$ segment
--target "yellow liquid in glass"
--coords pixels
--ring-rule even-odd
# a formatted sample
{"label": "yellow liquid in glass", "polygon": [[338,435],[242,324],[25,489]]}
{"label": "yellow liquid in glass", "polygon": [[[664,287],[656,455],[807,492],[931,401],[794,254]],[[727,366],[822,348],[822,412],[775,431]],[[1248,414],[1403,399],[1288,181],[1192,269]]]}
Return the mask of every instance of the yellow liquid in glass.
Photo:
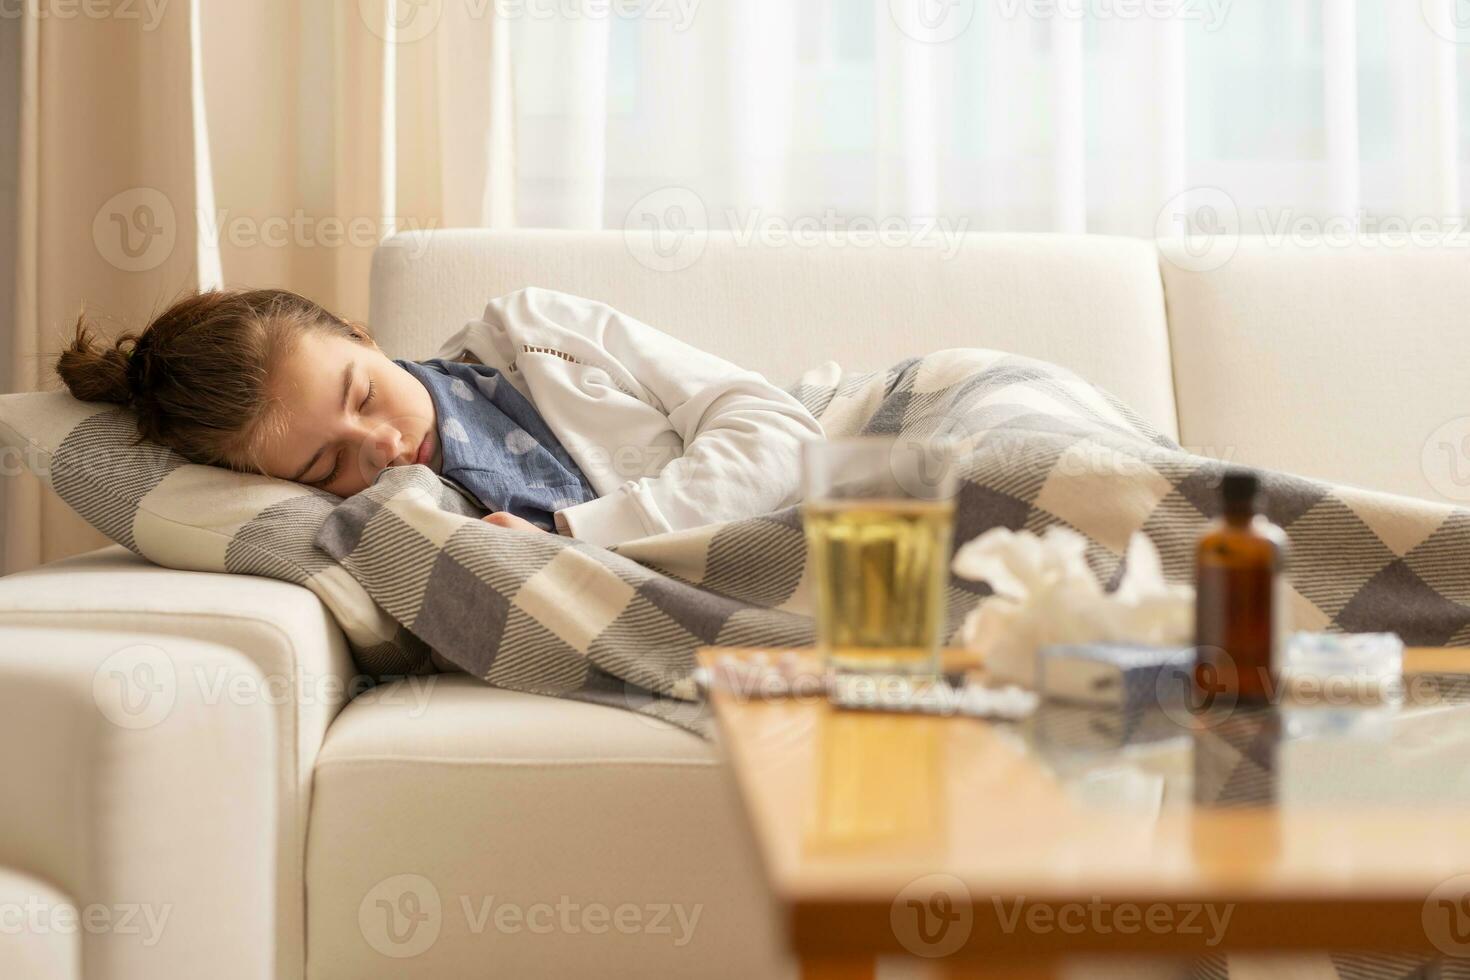
{"label": "yellow liquid in glass", "polygon": [[953,515],[953,500],[860,499],[810,502],[803,505],[804,526],[813,573],[817,641],[829,663],[840,670],[924,674],[935,673],[943,618]]}

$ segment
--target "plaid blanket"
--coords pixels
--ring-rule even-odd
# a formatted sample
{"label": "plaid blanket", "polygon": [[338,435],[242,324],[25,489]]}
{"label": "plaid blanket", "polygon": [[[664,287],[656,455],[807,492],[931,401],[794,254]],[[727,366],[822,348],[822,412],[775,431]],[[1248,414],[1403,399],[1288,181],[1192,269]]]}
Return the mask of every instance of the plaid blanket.
{"label": "plaid blanket", "polygon": [[[643,538],[606,549],[559,536],[491,526],[425,466],[387,469],[374,486],[334,507],[315,539],[385,611],[451,664],[498,686],[613,705],[661,718],[711,738],[712,725],[691,676],[697,646],[802,646],[814,641],[800,508]],[[991,350],[960,347],[905,359],[884,370],[846,374],[831,360],[807,372],[788,389],[818,417],[829,437],[871,433],[953,437],[961,450],[953,542],[957,546],[993,526],[1036,531],[1063,523],[1088,538],[1088,564],[1109,589],[1120,577],[1129,536],[1140,529],[1155,542],[1170,580],[1190,580],[1195,540],[1215,505],[1226,463],[1190,453],[1108,393],[1055,365]],[[1288,572],[1293,625],[1301,630],[1394,631],[1414,646],[1470,643],[1470,510],[1262,471],[1264,510],[1291,538]],[[987,586],[950,575],[944,641],[953,643],[966,614],[990,593]]]}

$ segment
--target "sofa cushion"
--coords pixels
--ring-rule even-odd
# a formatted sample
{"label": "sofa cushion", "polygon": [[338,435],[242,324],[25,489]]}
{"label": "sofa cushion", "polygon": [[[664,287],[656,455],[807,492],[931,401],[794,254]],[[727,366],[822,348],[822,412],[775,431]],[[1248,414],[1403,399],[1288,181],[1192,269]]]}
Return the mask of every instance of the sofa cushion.
{"label": "sofa cushion", "polygon": [[386,976],[443,980],[489,976],[714,977],[791,977],[777,920],[719,743],[707,742],[672,725],[611,707],[490,688],[464,675],[443,674],[384,686],[348,705],[329,731],[317,765],[307,860],[308,975],[318,980]]}
{"label": "sofa cushion", "polygon": [[1287,470],[1309,477],[1462,505],[1470,502],[1470,395],[1464,386],[1470,355],[1470,257],[1462,247],[1425,247],[1367,239],[1350,247],[1246,237],[1230,252],[1210,253],[1221,265],[1200,268],[1198,260],[1166,250],[1162,262],[1178,393],[1180,442],[1195,451],[1248,465]]}

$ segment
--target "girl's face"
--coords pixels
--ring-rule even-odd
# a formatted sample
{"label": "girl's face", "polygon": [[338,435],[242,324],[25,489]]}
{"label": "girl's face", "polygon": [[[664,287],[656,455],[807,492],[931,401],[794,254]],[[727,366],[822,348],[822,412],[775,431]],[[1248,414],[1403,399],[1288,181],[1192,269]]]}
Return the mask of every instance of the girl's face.
{"label": "girl's face", "polygon": [[435,410],[428,390],[411,374],[391,361],[374,343],[356,343],[341,335],[314,332],[304,335],[294,356],[281,365],[278,376],[272,379],[272,393],[279,398],[287,419],[286,431],[262,445],[261,459],[267,474],[320,488],[344,498],[368,488],[386,466],[414,464],[422,446],[427,464],[438,471],[439,457]]}

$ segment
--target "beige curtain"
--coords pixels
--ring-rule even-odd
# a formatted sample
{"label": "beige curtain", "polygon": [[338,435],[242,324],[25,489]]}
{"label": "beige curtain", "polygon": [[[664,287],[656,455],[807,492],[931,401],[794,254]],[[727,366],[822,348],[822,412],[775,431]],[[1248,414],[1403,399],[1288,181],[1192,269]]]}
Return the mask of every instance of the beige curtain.
{"label": "beige curtain", "polygon": [[[84,302],[108,334],[138,329],[182,292],[218,284],[286,287],[307,295],[348,317],[367,321],[369,260],[377,241],[395,231],[457,226],[503,227],[514,223],[508,34],[491,4],[408,3],[400,0],[154,0],[100,17],[35,17],[29,4],[16,27],[21,33],[14,315],[0,372],[5,391],[55,390],[61,386],[51,366]],[[8,573],[107,544],[28,473],[0,480],[4,569]]]}

